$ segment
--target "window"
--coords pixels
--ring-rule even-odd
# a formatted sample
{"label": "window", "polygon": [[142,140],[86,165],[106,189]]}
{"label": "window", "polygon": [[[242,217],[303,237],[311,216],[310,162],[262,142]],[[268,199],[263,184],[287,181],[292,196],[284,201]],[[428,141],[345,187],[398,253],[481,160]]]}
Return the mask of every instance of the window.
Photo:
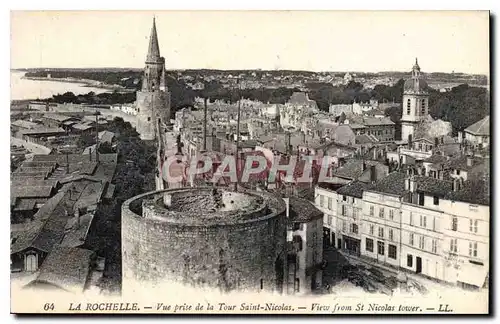
{"label": "window", "polygon": [[456,172],[457,175],[460,175],[460,170],[457,169]]}
{"label": "window", "polygon": [[423,215],[420,215],[420,227],[423,227]]}
{"label": "window", "polygon": [[355,234],[358,234],[358,228],[357,224],[354,224],[354,222],[351,226],[351,232]]}
{"label": "window", "polygon": [[149,117],[148,116],[147,121],[151,121],[151,117]]}
{"label": "window", "polygon": [[341,207],[341,215],[344,216],[346,215],[346,207],[347,206],[343,205]]}
{"label": "window", "polygon": [[378,253],[379,255],[383,255],[385,254],[384,247],[384,243],[380,241],[377,242]]}
{"label": "window", "polygon": [[384,228],[380,227],[379,226],[378,232],[378,236],[381,238],[385,237],[384,236]]}
{"label": "window", "polygon": [[414,244],[414,233],[410,233],[409,239],[409,243],[412,247]]}
{"label": "window", "polygon": [[425,247],[425,238],[424,236],[420,236],[419,239],[419,248],[423,250]]}
{"label": "window", "polygon": [[419,200],[418,203],[420,206],[424,206],[424,195],[423,193],[419,193],[418,196]]}
{"label": "window", "polygon": [[379,209],[379,216],[380,218],[384,218],[384,208],[383,207]]}
{"label": "window", "polygon": [[413,226],[413,215],[411,211],[410,214],[410,225]]}
{"label": "window", "polygon": [[264,282],[262,278],[260,281],[260,289],[263,290],[264,286]]}
{"label": "window", "polygon": [[374,214],[374,206],[370,206],[370,216],[372,216],[373,218]]}
{"label": "window", "polygon": [[477,242],[469,242],[469,256],[473,257],[477,257]]}
{"label": "window", "polygon": [[432,242],[432,253],[437,253],[437,240],[433,239]]}
{"label": "window", "polygon": [[424,98],[421,103],[421,114],[424,115],[425,115],[426,109],[426,101]]}
{"label": "window", "polygon": [[324,196],[322,195],[320,195],[320,206],[323,207],[324,207]]}
{"label": "window", "polygon": [[408,254],[407,257],[407,267],[412,267],[413,265],[413,256],[410,254]]}
{"label": "window", "polygon": [[452,223],[451,227],[452,231],[457,231],[458,224],[458,220],[457,217],[453,216],[452,219]]}
{"label": "window", "polygon": [[450,252],[452,253],[456,253],[458,252],[457,245],[457,239],[451,239],[450,242]]}
{"label": "window", "polygon": [[373,252],[374,245],[373,244],[373,240],[368,238],[366,238],[366,250],[370,252]]}
{"label": "window", "polygon": [[342,221],[342,231],[345,232],[346,232],[346,222],[344,221]]}
{"label": "window", "polygon": [[411,101],[409,98],[407,101],[407,114],[408,116],[411,112]]}
{"label": "window", "polygon": [[426,228],[427,226],[427,221],[425,220],[427,220],[426,216],[423,216],[423,227]]}
{"label": "window", "polygon": [[293,245],[298,251],[302,251],[303,243],[301,236],[295,235],[294,237],[293,235],[292,241]]}
{"label": "window", "polygon": [[358,211],[356,208],[353,208],[353,215],[352,215],[354,219],[356,219]]}
{"label": "window", "polygon": [[397,247],[395,245],[391,245],[391,243],[388,247],[388,257],[394,259],[396,259],[397,251]]}
{"label": "window", "polygon": [[370,225],[369,231],[370,235],[374,235],[374,225]]}
{"label": "window", "polygon": [[472,220],[471,218],[470,223],[470,232],[475,233],[477,233],[478,229],[478,220]]}
{"label": "window", "polygon": [[327,225],[330,225],[331,227],[332,221],[332,217],[328,215],[325,215],[325,216],[327,219]]}
{"label": "window", "polygon": [[389,229],[389,240],[393,241],[394,240],[393,229]]}
{"label": "window", "polygon": [[343,197],[343,201],[347,201],[347,198],[344,194]]}
{"label": "window", "polygon": [[332,205],[332,200],[333,200],[330,196],[328,199],[328,208],[329,210],[333,210]]}
{"label": "window", "polygon": [[439,205],[439,197],[435,196],[433,198],[433,204],[435,205]]}
{"label": "window", "polygon": [[298,278],[295,279],[294,288],[295,292],[299,292],[300,288],[300,279]]}
{"label": "window", "polygon": [[389,211],[389,216],[390,220],[394,220],[394,211],[395,210],[391,209]]}

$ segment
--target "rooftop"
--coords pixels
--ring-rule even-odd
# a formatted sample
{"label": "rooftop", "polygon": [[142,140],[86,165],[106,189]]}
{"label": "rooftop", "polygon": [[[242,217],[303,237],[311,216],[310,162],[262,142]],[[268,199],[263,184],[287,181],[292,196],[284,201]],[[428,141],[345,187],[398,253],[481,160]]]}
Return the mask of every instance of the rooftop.
{"label": "rooftop", "polygon": [[340,195],[344,195],[358,198],[362,198],[363,194],[363,192],[369,185],[369,184],[359,181],[354,181],[350,183],[341,187],[336,192]]}
{"label": "rooftop", "polygon": [[305,199],[298,198],[294,197],[289,198],[289,217],[292,222],[308,222],[313,220],[318,219],[323,217],[323,213],[311,202]]}
{"label": "rooftop", "polygon": [[91,267],[91,262],[95,252],[85,249],[68,247],[56,246],[50,254],[45,259],[40,269],[40,273],[33,283],[43,283],[55,286],[66,291],[71,292],[80,293],[84,290]]}
{"label": "rooftop", "polygon": [[488,115],[479,121],[473,124],[465,129],[465,132],[471,133],[475,135],[488,136],[490,135],[490,116]]}

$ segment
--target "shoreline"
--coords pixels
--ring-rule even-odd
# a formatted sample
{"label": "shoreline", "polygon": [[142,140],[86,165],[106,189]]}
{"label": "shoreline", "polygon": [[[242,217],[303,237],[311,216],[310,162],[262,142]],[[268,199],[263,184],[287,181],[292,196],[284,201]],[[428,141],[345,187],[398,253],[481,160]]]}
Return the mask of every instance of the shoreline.
{"label": "shoreline", "polygon": [[80,84],[84,87],[92,88],[105,89],[110,91],[115,90],[120,90],[128,92],[126,88],[122,86],[118,85],[111,85],[102,83],[98,81],[85,79],[63,78],[58,78],[36,77],[31,77],[23,76],[20,78],[35,81],[49,81],[56,82],[73,83]]}

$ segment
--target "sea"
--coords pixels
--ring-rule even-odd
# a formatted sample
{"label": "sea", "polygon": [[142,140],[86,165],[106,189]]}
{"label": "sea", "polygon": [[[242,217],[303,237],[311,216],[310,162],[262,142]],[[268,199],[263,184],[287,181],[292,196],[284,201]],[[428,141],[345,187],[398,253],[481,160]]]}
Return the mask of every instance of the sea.
{"label": "sea", "polygon": [[81,94],[85,94],[89,92],[100,93],[106,92],[110,90],[104,89],[84,86],[86,85],[82,83],[75,83],[55,81],[44,81],[24,79],[25,72],[11,71],[10,75],[11,89],[11,100],[43,99],[52,97],[53,95],[62,94],[66,92],[72,92],[76,95]]}

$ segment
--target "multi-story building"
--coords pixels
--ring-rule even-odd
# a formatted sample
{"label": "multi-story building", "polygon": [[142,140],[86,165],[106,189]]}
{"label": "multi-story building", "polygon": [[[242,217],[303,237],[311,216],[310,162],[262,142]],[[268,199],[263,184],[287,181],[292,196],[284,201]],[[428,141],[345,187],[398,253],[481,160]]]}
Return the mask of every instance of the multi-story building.
{"label": "multi-story building", "polygon": [[363,215],[361,221],[361,255],[365,256],[394,267],[435,279],[465,286],[482,287],[488,280],[489,248],[489,176],[487,171],[471,180],[456,179],[445,180],[431,177],[410,175],[402,172],[394,172],[363,191]]}
{"label": "multi-story building", "polygon": [[[323,234],[325,242],[338,248],[348,249],[352,251],[356,248],[357,244],[351,244],[350,238],[356,240],[360,238],[357,235],[353,237],[356,226],[360,229],[359,218],[361,214],[359,210],[362,204],[359,195],[367,185],[377,180],[386,177],[388,173],[388,167],[380,162],[374,161],[365,161],[357,159],[349,159],[346,163],[336,169],[332,170],[332,175],[329,183],[320,183],[315,189],[315,205],[324,213],[323,226]],[[348,237],[349,244],[345,245],[344,235]],[[348,230],[348,223],[350,227],[353,231]]]}
{"label": "multi-story building", "polygon": [[394,266],[399,266],[400,262],[401,238],[401,208],[402,194],[404,190],[404,185],[405,173],[393,172],[386,177],[378,181],[372,186],[363,192],[363,211],[361,229],[361,255],[369,257]]}
{"label": "multi-story building", "polygon": [[308,293],[320,287],[322,283],[322,274],[321,265],[323,261],[323,248],[322,225],[323,213],[310,202],[304,199],[292,197],[284,199],[288,206],[288,212],[289,226],[287,234],[287,240],[290,246],[288,253],[288,293]]}

